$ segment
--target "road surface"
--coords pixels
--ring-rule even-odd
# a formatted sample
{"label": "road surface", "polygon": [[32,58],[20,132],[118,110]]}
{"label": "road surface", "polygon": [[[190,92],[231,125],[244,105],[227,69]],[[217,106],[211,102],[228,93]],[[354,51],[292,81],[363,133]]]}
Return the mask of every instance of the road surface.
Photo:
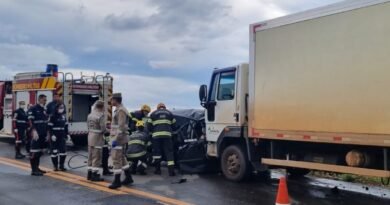
{"label": "road surface", "polygon": [[[273,172],[270,177],[257,178],[245,183],[235,183],[227,181],[219,174],[178,176],[173,178],[167,177],[167,171],[163,170],[163,176],[156,176],[152,174],[152,170],[147,170],[150,174],[146,176],[134,176],[135,183],[131,186],[122,188],[115,192],[106,187],[113,177],[105,177],[106,182],[94,183],[85,180],[86,172],[86,167],[70,170],[66,173],[58,172],[51,172],[43,177],[30,177],[28,160],[13,160],[14,153],[13,145],[0,141],[0,205],[6,204],[61,204],[168,204],[233,205],[275,204],[278,180],[281,175],[279,172]],[[289,194],[292,204],[306,205],[335,205],[342,204],[367,205],[371,204],[380,205],[390,204],[390,189],[343,182],[318,178],[307,177],[299,180],[288,179]],[[72,167],[83,166],[86,160],[83,156],[75,156],[71,163]],[[51,167],[49,155],[45,155],[41,165],[50,171]],[[68,151],[68,159],[76,153],[86,155],[84,150]],[[172,184],[182,178],[186,178],[187,182],[179,184]]]}

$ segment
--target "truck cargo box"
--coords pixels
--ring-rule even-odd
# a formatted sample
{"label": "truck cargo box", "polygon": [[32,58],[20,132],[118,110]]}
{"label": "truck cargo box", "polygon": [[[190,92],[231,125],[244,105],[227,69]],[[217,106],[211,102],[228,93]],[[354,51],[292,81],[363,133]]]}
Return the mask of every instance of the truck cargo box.
{"label": "truck cargo box", "polygon": [[[353,144],[366,144],[382,146],[390,146],[390,75],[390,1],[351,1],[347,3],[342,3],[327,7],[252,25],[250,76],[250,117],[249,128],[252,136],[257,137],[284,138],[295,140],[305,140],[305,136],[315,136],[318,141],[328,142],[333,140]],[[339,135],[346,138],[337,138]]]}

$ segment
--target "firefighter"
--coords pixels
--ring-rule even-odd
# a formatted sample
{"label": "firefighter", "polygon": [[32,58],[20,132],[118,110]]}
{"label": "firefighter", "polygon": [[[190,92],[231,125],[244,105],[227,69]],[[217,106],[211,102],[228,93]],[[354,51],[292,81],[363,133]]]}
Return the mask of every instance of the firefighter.
{"label": "firefighter", "polygon": [[26,135],[28,124],[28,117],[26,112],[25,111],[26,107],[25,106],[25,102],[20,100],[19,104],[19,108],[13,112],[13,126],[15,138],[15,158],[18,159],[22,159],[26,157],[21,152],[21,147],[23,142],[26,142]]}
{"label": "firefighter", "polygon": [[137,130],[136,128],[136,124],[138,121],[142,121],[145,123],[147,122],[149,113],[151,112],[151,110],[150,106],[149,106],[145,104],[145,105],[142,106],[141,109],[130,113],[130,120],[129,127],[131,132],[133,132]]}
{"label": "firefighter", "polygon": [[64,165],[66,157],[66,142],[68,135],[68,125],[65,114],[65,106],[62,104],[56,104],[55,111],[50,117],[48,125],[50,135],[50,149],[52,164],[53,162],[54,171],[67,171]]}
{"label": "firefighter", "polygon": [[[62,103],[62,101],[61,97],[58,93],[54,93],[53,96],[53,102],[52,100],[49,104],[48,102],[46,109],[47,107],[47,113],[49,117],[54,114],[55,114],[55,110],[57,105]],[[66,114],[66,108],[64,104],[65,111],[64,111]]]}
{"label": "firefighter", "polygon": [[88,116],[88,128],[89,132],[88,137],[88,174],[87,179],[93,181],[102,181],[104,180],[100,177],[99,170],[102,160],[102,149],[105,143],[104,135],[106,132],[106,127],[104,115],[104,102],[98,99],[93,106],[92,111]]}
{"label": "firefighter", "polygon": [[175,176],[174,167],[174,160],[173,145],[172,134],[176,121],[171,112],[167,110],[165,104],[161,103],[157,105],[157,110],[151,114],[150,119],[151,126],[150,126],[153,139],[153,160],[155,167],[155,174],[160,175],[161,173],[161,167],[160,169],[162,156],[163,155],[166,157],[168,167],[169,175],[171,176]]}
{"label": "firefighter", "polygon": [[48,117],[46,113],[45,106],[47,99],[46,95],[41,94],[38,98],[38,103],[31,108],[28,113],[28,117],[32,135],[30,153],[31,153],[30,160],[32,170],[31,175],[36,176],[41,176],[47,172],[40,169],[39,166],[40,162],[40,158],[47,146],[47,141],[49,137],[48,133],[47,126]]}
{"label": "firefighter", "polygon": [[[111,142],[111,157],[113,162],[113,166],[115,178],[111,185],[108,187],[111,189],[115,189],[121,187],[121,185],[127,185],[133,183],[133,180],[131,174],[130,167],[126,159],[126,146],[128,142],[128,133],[129,135],[128,128],[129,118],[127,109],[122,105],[122,98],[121,93],[114,93],[112,99],[111,97],[111,102],[112,106],[116,107],[114,113],[113,120],[111,126],[110,138]],[[122,170],[124,171],[126,178],[121,183],[121,176]]]}
{"label": "firefighter", "polygon": [[131,171],[132,169],[132,174],[136,174],[138,170],[140,175],[146,175],[145,171],[147,167],[146,161],[147,159],[147,148],[152,145],[151,144],[149,137],[144,131],[144,122],[139,120],[136,124],[137,131],[133,132],[133,133],[129,138],[128,146],[127,151],[127,158],[129,161]]}

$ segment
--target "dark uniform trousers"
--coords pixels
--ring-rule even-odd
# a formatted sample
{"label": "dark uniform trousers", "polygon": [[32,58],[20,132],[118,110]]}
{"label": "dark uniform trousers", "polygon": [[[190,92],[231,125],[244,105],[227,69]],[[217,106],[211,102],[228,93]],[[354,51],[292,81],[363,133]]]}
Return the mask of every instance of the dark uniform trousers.
{"label": "dark uniform trousers", "polygon": [[28,122],[28,118],[27,114],[24,110],[19,108],[14,112],[13,127],[18,131],[14,133],[15,135],[15,148],[16,152],[20,154],[21,145],[24,144],[26,144],[26,151],[29,152],[29,145],[27,145],[26,130],[27,132]]}
{"label": "dark uniform trousers", "polygon": [[31,120],[32,124],[32,129],[31,133],[32,137],[31,141],[30,154],[31,154],[30,161],[33,173],[39,170],[40,158],[41,157],[43,152],[47,147],[47,139],[46,141],[47,133],[47,127],[48,119],[46,113],[45,108],[40,105],[34,105],[28,112],[28,119]]}
{"label": "dark uniform trousers", "polygon": [[160,109],[153,112],[150,117],[149,123],[151,128],[153,141],[153,160],[156,167],[156,171],[160,169],[160,164],[163,153],[167,161],[168,168],[172,171],[174,166],[174,157],[173,148],[172,133],[175,127],[176,120],[175,119],[171,112],[165,109]]}
{"label": "dark uniform trousers", "polygon": [[[53,164],[55,168],[58,168],[58,163],[60,166],[61,170],[62,169],[64,168],[64,164],[66,157],[66,139],[68,132],[68,124],[66,120],[66,118],[64,114],[55,114],[50,117],[50,122],[48,123],[51,136],[50,137],[50,138],[54,135],[56,138],[54,142],[51,138],[50,141],[50,149],[51,157]],[[58,162],[58,157],[59,159],[59,164]]]}

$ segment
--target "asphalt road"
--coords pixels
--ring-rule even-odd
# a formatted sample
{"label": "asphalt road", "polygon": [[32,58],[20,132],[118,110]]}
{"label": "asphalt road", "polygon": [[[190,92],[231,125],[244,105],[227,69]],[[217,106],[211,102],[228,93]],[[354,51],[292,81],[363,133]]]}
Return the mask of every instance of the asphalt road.
{"label": "asphalt road", "polygon": [[[178,176],[173,178],[167,177],[167,173],[164,169],[162,177],[151,174],[144,176],[134,176],[135,183],[123,194],[109,193],[101,188],[96,189],[71,182],[66,182],[49,176],[41,177],[31,177],[28,171],[2,164],[0,158],[0,204],[31,204],[130,204],[168,204],[169,200],[176,200],[171,204],[183,204],[187,202],[191,204],[235,205],[274,204],[277,190],[279,172],[273,172],[270,177],[256,178],[246,183],[235,183],[227,181],[220,174],[200,175],[190,175]],[[380,187],[366,186],[361,184],[340,182],[331,180],[307,177],[299,180],[288,179],[289,194],[292,204],[325,205],[352,204],[356,205],[383,204],[390,204],[390,190]],[[12,159],[14,154],[12,145],[5,143],[0,143],[0,157]],[[74,175],[76,182],[86,175],[86,169],[83,167],[67,172]],[[86,158],[78,156],[72,160],[71,166],[83,166]],[[43,166],[52,168],[47,154],[43,160]],[[188,181],[180,184],[171,184],[184,177]],[[106,181],[110,182],[113,177],[105,177]],[[84,155],[86,151],[78,150],[78,153]],[[69,156],[75,155],[73,152],[69,152]],[[27,159],[18,162],[27,163]],[[147,172],[152,173],[152,169]],[[333,189],[337,186],[338,190]]]}

